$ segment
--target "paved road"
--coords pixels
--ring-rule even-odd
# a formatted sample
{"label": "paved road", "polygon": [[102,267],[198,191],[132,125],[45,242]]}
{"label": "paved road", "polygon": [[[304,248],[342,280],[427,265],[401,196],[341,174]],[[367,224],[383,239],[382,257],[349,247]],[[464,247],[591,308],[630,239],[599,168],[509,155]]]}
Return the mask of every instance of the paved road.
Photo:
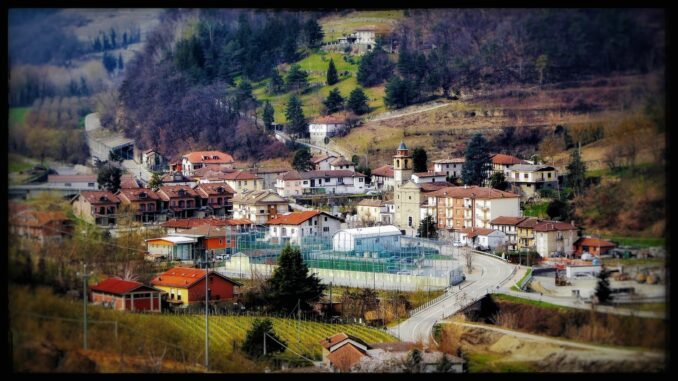
{"label": "paved road", "polygon": [[[296,141],[296,143],[312,148],[314,148],[322,152],[324,151],[326,154],[330,154],[335,156],[338,157],[342,157],[344,156],[337,152],[324,147],[322,147],[312,144],[299,141]],[[278,131],[275,132],[276,137],[280,140],[286,141],[290,141],[291,139],[286,133]],[[347,158],[345,159],[349,160],[352,158]]]}
{"label": "paved road", "polygon": [[389,329],[390,332],[402,340],[415,342],[421,340],[424,344],[428,344],[432,329],[436,322],[454,314],[476,301],[480,299],[493,290],[508,288],[512,285],[508,280],[514,275],[513,271],[515,266],[504,261],[479,254],[472,253],[473,272],[466,274],[466,279],[463,283],[448,290],[447,296],[437,303],[417,313],[412,317],[396,326]]}
{"label": "paved road", "polygon": [[376,117],[368,120],[368,122],[381,121],[398,118],[419,113],[430,111],[438,108],[448,106],[452,103],[445,103],[443,104],[438,104],[428,107],[424,107],[410,112],[398,113],[394,115],[390,114],[385,115]]}
{"label": "paved road", "polygon": [[546,336],[531,334],[487,325],[458,322],[443,322],[446,324],[454,324],[462,326],[488,330],[516,337],[527,340],[565,346],[587,350],[591,350],[600,353],[604,353],[612,355],[616,357],[631,357],[635,359],[639,356],[650,357],[656,359],[660,359],[664,357],[664,353],[660,351],[656,351],[640,349],[630,349],[588,344]]}

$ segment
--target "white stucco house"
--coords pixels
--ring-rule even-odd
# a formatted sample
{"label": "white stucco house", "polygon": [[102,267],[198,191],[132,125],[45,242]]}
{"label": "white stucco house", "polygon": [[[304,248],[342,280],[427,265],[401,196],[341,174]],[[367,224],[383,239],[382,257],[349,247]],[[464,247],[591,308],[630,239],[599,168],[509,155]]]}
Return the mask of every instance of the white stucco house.
{"label": "white stucco house", "polygon": [[288,243],[298,245],[303,242],[303,238],[314,237],[332,237],[340,228],[342,221],[341,219],[328,213],[316,210],[293,212],[282,215],[270,220],[265,224],[269,227],[266,235],[266,239],[274,243]]}

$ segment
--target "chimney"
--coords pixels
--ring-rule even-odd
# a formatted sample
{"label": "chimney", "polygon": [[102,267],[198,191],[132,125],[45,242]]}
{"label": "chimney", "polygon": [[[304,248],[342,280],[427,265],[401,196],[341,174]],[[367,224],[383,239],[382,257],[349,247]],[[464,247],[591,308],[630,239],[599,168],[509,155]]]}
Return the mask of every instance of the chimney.
{"label": "chimney", "polygon": [[576,226],[575,223],[575,221],[573,220],[571,220],[571,224],[574,228]]}

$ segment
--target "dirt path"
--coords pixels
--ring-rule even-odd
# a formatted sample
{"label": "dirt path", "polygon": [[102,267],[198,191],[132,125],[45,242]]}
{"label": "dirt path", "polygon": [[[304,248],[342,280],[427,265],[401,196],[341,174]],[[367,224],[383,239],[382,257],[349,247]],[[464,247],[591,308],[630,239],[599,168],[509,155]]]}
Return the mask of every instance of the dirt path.
{"label": "dirt path", "polygon": [[[447,321],[446,324],[454,324],[466,327],[481,329],[512,336],[521,339],[535,342],[591,351],[595,352],[597,356],[612,358],[618,358],[622,357],[636,360],[640,358],[644,358],[650,360],[660,360],[664,358],[664,353],[657,351],[638,349],[630,349],[609,347],[605,346],[588,344],[561,339],[545,336],[525,333],[486,325]],[[586,356],[593,356],[593,354],[589,354]]]}
{"label": "dirt path", "polygon": [[419,113],[430,111],[439,108],[451,105],[451,103],[445,103],[441,104],[436,104],[432,106],[427,106],[408,112],[393,114],[390,112],[380,114],[385,116],[378,116],[372,119],[367,120],[366,122],[374,122],[388,120],[402,117]]}

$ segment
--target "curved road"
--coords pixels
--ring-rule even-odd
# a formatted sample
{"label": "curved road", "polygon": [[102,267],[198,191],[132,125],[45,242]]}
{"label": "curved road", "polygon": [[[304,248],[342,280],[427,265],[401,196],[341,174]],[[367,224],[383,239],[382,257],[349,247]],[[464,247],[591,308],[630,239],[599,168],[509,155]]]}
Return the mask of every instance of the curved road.
{"label": "curved road", "polygon": [[512,285],[506,281],[514,275],[514,266],[500,259],[493,258],[480,254],[472,253],[473,272],[466,274],[466,280],[461,284],[448,289],[447,296],[440,301],[418,312],[407,320],[388,330],[402,341],[416,342],[421,340],[424,344],[428,344],[432,329],[436,322],[454,314],[476,301],[480,299],[493,290],[507,288]]}

